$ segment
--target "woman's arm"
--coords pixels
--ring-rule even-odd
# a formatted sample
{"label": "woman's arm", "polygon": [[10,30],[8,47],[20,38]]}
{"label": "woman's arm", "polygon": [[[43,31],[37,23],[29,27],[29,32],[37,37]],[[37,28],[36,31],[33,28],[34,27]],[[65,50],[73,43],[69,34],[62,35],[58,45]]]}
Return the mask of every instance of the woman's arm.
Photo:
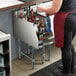
{"label": "woman's arm", "polygon": [[47,7],[37,6],[37,10],[40,12],[44,12],[49,14],[52,15],[56,13],[60,10],[61,6],[62,6],[63,0],[53,0],[52,6],[51,7]]}

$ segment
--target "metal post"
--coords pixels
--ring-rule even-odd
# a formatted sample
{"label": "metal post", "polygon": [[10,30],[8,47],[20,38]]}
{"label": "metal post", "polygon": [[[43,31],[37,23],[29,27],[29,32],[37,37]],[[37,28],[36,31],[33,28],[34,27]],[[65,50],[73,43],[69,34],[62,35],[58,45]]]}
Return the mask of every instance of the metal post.
{"label": "metal post", "polygon": [[19,59],[21,59],[21,42],[22,41],[18,40],[18,47]]}
{"label": "metal post", "polygon": [[35,57],[34,53],[35,55],[34,51],[36,50],[32,49],[32,69],[34,69],[35,62],[35,58],[34,55]]}
{"label": "metal post", "polygon": [[45,61],[45,47],[43,47],[42,50],[42,60],[41,58],[42,61],[42,65]]}
{"label": "metal post", "polygon": [[48,45],[48,61],[50,61],[50,57],[51,45]]}

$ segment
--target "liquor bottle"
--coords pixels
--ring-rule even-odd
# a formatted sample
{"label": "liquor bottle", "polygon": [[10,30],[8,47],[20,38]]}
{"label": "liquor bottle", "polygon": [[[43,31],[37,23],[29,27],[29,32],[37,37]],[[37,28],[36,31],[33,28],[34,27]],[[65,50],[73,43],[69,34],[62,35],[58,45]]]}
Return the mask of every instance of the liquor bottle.
{"label": "liquor bottle", "polygon": [[14,15],[16,16],[14,17],[23,18],[24,8],[23,10],[21,6],[18,11],[15,11]]}
{"label": "liquor bottle", "polygon": [[43,33],[42,28],[39,28],[39,40],[43,40]]}
{"label": "liquor bottle", "polygon": [[45,19],[46,27],[46,32],[51,32],[51,20],[48,14]]}
{"label": "liquor bottle", "polygon": [[39,41],[43,40],[43,33],[41,28],[38,28],[37,35]]}
{"label": "liquor bottle", "polygon": [[34,22],[34,13],[32,8],[30,12],[31,20],[30,18],[31,22]]}
{"label": "liquor bottle", "polygon": [[[27,16],[27,21],[30,21],[30,10],[29,12],[30,8],[28,6],[27,8],[27,14],[26,12]],[[26,18],[25,19],[26,21]]]}
{"label": "liquor bottle", "polygon": [[24,8],[23,17],[24,18],[28,17],[27,16],[27,8]]}
{"label": "liquor bottle", "polygon": [[36,10],[35,15],[35,23],[37,24],[39,20],[39,16]]}

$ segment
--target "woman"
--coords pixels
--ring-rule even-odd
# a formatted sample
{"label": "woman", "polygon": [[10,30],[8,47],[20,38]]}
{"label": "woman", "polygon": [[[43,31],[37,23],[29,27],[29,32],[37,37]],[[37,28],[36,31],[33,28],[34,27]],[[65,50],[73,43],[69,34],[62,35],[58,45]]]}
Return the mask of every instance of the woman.
{"label": "woman", "polygon": [[72,41],[76,33],[76,0],[53,0],[52,6],[51,7],[47,7],[47,8],[41,6],[37,6],[37,10],[40,12],[45,12],[46,14],[53,15],[54,14],[55,15],[54,18],[54,28],[55,38],[55,42],[56,46],[61,48],[62,55],[62,59],[63,69],[62,68],[63,71],[62,72],[56,71],[56,74],[55,72],[56,76],[70,75],[69,74],[74,72],[75,63],[74,65],[75,62],[73,61],[75,60],[74,55],[74,48],[72,44]]}

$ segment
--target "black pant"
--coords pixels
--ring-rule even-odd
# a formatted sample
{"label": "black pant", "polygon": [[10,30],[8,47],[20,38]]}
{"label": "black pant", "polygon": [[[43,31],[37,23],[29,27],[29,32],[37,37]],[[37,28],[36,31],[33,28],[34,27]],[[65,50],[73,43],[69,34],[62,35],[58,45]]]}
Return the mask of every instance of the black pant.
{"label": "black pant", "polygon": [[74,48],[72,44],[72,41],[76,33],[76,12],[73,12],[69,14],[66,18],[64,28],[64,47],[61,48],[62,56],[63,72],[68,73],[69,73],[74,66],[75,65],[75,61]]}

